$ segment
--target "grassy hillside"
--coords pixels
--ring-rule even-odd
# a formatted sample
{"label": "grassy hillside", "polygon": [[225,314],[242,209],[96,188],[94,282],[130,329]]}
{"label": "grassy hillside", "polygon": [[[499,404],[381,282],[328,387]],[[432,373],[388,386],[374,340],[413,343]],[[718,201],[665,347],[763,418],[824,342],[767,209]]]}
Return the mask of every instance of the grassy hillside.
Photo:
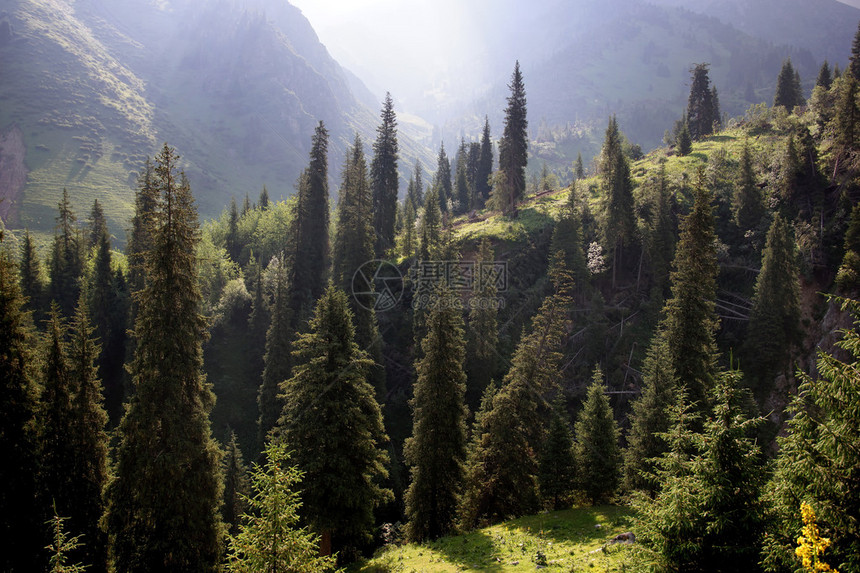
{"label": "grassy hillside", "polygon": [[630,555],[629,546],[622,544],[606,544],[616,535],[629,531],[631,526],[631,515],[627,509],[614,506],[601,506],[546,513],[520,518],[458,536],[445,537],[433,542],[421,544],[390,545],[379,550],[372,559],[356,564],[348,569],[348,573],[396,573],[491,572],[500,573],[533,571],[537,568],[545,568],[549,571],[576,571],[585,570],[599,572],[625,571],[624,564]]}

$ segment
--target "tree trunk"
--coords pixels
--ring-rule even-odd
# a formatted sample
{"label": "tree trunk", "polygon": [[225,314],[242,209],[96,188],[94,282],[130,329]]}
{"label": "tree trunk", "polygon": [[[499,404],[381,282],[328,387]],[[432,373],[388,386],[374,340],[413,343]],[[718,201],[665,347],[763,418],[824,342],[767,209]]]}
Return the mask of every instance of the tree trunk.
{"label": "tree trunk", "polygon": [[332,556],[332,534],[331,530],[326,530],[322,532],[320,543],[320,556]]}

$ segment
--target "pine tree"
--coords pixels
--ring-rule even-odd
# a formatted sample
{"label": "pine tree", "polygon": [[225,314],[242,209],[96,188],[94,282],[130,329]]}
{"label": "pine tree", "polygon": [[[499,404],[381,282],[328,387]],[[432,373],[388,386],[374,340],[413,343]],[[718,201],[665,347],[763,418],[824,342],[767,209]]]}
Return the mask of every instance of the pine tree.
{"label": "pine tree", "polygon": [[123,299],[116,283],[116,278],[112,270],[112,257],[110,241],[107,234],[102,234],[98,240],[91,283],[88,289],[88,308],[93,309],[91,313],[97,338],[101,341],[104,351],[97,358],[99,376],[104,383],[105,397],[107,410],[116,423],[121,417],[124,398],[124,366],[127,323],[126,324],[127,305]]}
{"label": "pine tree", "polygon": [[110,557],[116,569],[129,572],[160,570],[215,571],[221,558],[223,530],[219,513],[223,485],[219,474],[220,452],[210,433],[208,414],[215,399],[202,374],[202,343],[207,326],[199,311],[202,296],[197,281],[195,251],[198,240],[198,223],[189,184],[184,174],[177,174],[178,155],[166,143],[156,158],[152,182],[159,195],[152,228],[153,246],[146,256],[146,279],[134,331],[136,346],[134,359],[130,367],[136,391],[117,430],[119,441],[114,474],[106,489],[107,508],[104,522],[109,535]]}
{"label": "pine tree", "polygon": [[636,226],[634,214],[633,188],[629,163],[623,151],[622,138],[615,116],[611,116],[609,121],[599,161],[600,186],[604,224],[603,232],[605,237],[607,253],[611,253],[612,269],[612,282],[614,287],[619,268],[623,268],[623,253],[632,246],[636,239]]}
{"label": "pine tree", "polygon": [[[335,235],[333,259],[332,282],[345,292],[353,293],[348,302],[353,313],[356,332],[356,343],[367,352],[375,363],[370,372],[371,382],[377,391],[379,399],[383,399],[385,392],[385,371],[382,365],[382,341],[379,333],[372,292],[375,286],[367,281],[365,274],[357,272],[361,266],[374,259],[374,231],[372,225],[372,198],[366,172],[366,166],[361,139],[357,133],[354,145],[348,152],[338,206],[338,224]],[[420,185],[420,164],[416,162],[416,172]]]}
{"label": "pine tree", "polygon": [[[155,179],[154,166],[148,157],[137,181],[138,188],[135,197],[135,213],[132,219],[132,226],[128,241],[127,253],[129,264],[129,286],[132,293],[141,291],[145,284],[145,261],[146,253],[152,249],[154,242],[153,234],[159,197]],[[130,321],[133,324],[136,317],[137,305],[133,303]]]}
{"label": "pine tree", "polygon": [[238,533],[231,537],[227,561],[227,570],[236,573],[256,573],[261,571],[283,573],[319,573],[332,570],[335,565],[335,559],[318,555],[318,538],[300,526],[299,512],[302,505],[297,491],[303,474],[291,465],[287,449],[283,444],[269,443],[264,454],[265,466],[254,465],[250,476],[255,495],[246,498],[252,510],[244,514]]}
{"label": "pine tree", "polygon": [[799,79],[791,62],[791,58],[787,58],[784,62],[778,77],[774,99],[773,106],[783,106],[790,114],[796,106],[803,105],[804,102]]}
{"label": "pine tree", "polygon": [[243,202],[241,213],[242,218],[249,213],[253,208],[250,201],[249,194],[246,192]]}
{"label": "pine tree", "polygon": [[762,418],[749,419],[745,413],[749,399],[739,372],[730,371],[720,374],[714,393],[714,415],[706,421],[702,441],[702,451],[694,466],[694,473],[700,486],[702,511],[703,548],[699,565],[701,571],[723,572],[750,571],[757,570],[767,508],[762,497],[766,483],[766,460],[753,435]]}
{"label": "pine tree", "polygon": [[664,339],[660,336],[655,336],[649,348],[643,367],[642,394],[633,402],[630,417],[630,427],[627,433],[627,447],[624,452],[624,484],[628,489],[642,490],[654,495],[660,488],[660,484],[656,479],[656,469],[654,461],[668,451],[668,445],[662,436],[669,431],[669,413],[674,403],[678,382],[672,369],[669,350]]}
{"label": "pine tree", "polygon": [[441,232],[441,221],[442,215],[439,208],[439,202],[437,199],[437,189],[433,188],[428,194],[426,198],[423,216],[420,220],[419,237],[419,253],[418,255],[421,260],[433,260],[437,258],[442,239]]}
{"label": "pine tree", "polygon": [[89,226],[90,231],[87,246],[89,248],[96,246],[103,235],[109,235],[107,224],[103,209],[97,198],[95,199],[90,213]]}
{"label": "pine tree", "polygon": [[836,109],[831,123],[831,127],[835,136],[835,142],[837,150],[844,153],[853,150],[858,139],[858,131],[860,131],[860,105],[858,105],[858,95],[860,91],[857,80],[853,74],[846,70],[840,81],[835,83],[838,87],[836,99]]}
{"label": "pine tree", "polygon": [[837,274],[836,281],[840,288],[844,291],[856,291],[860,285],[860,204],[854,206],[851,212],[850,222],[844,238],[844,254],[842,262]]}
{"label": "pine tree", "polygon": [[560,216],[554,227],[550,248],[551,252],[563,252],[565,265],[572,273],[576,286],[581,290],[587,285],[590,275],[587,266],[587,262],[583,246],[582,216],[579,206],[579,196],[575,184],[573,184]]}
{"label": "pine tree", "polygon": [[538,452],[543,441],[543,426],[538,410],[545,394],[557,389],[561,354],[558,350],[568,312],[571,306],[570,290],[572,281],[559,256],[555,255],[551,262],[550,276],[557,292],[546,298],[528,331],[515,350],[511,368],[505,378],[501,389],[493,396],[491,408],[483,414],[473,431],[475,443],[469,452],[465,485],[460,511],[463,527],[470,528],[485,520],[492,522],[537,511],[539,504],[537,486]]}
{"label": "pine tree", "polygon": [[242,519],[248,507],[247,500],[251,493],[249,484],[247,468],[244,463],[242,454],[235,431],[231,431],[223,460],[224,488],[222,511],[223,520],[228,529],[229,536],[236,536],[243,524]]}
{"label": "pine tree", "polygon": [[476,194],[480,201],[479,207],[483,206],[489,198],[490,194],[490,179],[492,175],[494,163],[493,146],[490,133],[490,127],[488,117],[485,116],[485,122],[480,143],[480,153],[478,163],[478,167],[475,176],[475,182]]}
{"label": "pine tree", "polygon": [[314,531],[322,535],[321,554],[331,554],[333,540],[338,545],[365,537],[373,523],[373,509],[391,497],[391,492],[377,485],[387,476],[387,457],[384,447],[387,438],[383,428],[381,412],[372,387],[365,379],[371,362],[354,341],[354,329],[346,295],[331,285],[318,302],[308,332],[299,336],[294,353],[296,361],[292,377],[281,385],[286,403],[276,431],[293,455],[294,464],[305,474],[301,497],[304,504],[303,513]]}
{"label": "pine tree", "polygon": [[70,559],[69,554],[77,550],[84,545],[80,540],[84,535],[70,536],[65,530],[64,523],[69,518],[57,516],[56,511],[52,518],[46,521],[46,525],[50,526],[52,534],[52,543],[45,548],[49,551],[50,556],[49,561],[49,573],[84,573],[89,567],[79,563],[66,563]]}
{"label": "pine tree", "polygon": [[381,116],[381,123],[377,128],[377,138],[373,145],[374,154],[370,169],[370,176],[373,204],[373,224],[377,238],[375,250],[377,258],[383,258],[386,251],[394,245],[394,232],[396,205],[398,194],[398,176],[397,165],[398,155],[397,124],[391,95],[387,92],[383,105]]}
{"label": "pine tree", "polygon": [[661,163],[651,186],[651,204],[653,209],[650,224],[650,233],[646,242],[652,275],[652,284],[662,296],[667,291],[670,265],[674,254],[676,240],[675,231],[676,224],[672,211],[672,203],[665,163]]}
{"label": "pine tree", "polygon": [[753,167],[750,144],[747,140],[743,145],[740,163],[739,179],[736,184],[732,200],[732,210],[735,223],[742,232],[756,229],[765,213],[765,207],[761,191],[756,183],[755,174]]}
{"label": "pine tree", "polygon": [[402,242],[402,256],[409,260],[415,256],[416,247],[415,224],[417,216],[411,202],[407,202],[404,217],[405,223]]}
{"label": "pine tree", "polygon": [[[441,145],[437,160],[437,169],[434,178],[433,188],[436,192],[437,202],[441,213],[446,213],[448,208],[448,201],[452,198],[453,192],[450,162],[446,154],[443,141]],[[426,210],[429,196],[425,200],[425,208]]]}
{"label": "pine tree", "polygon": [[712,86],[711,91],[711,95],[713,111],[714,124],[714,130],[719,130],[722,126],[722,117],[720,104],[718,92],[716,86]]}
{"label": "pine tree", "polygon": [[715,247],[715,236],[710,193],[704,186],[703,177],[701,172],[695,189],[693,209],[681,223],[681,232],[670,277],[672,296],[666,303],[664,309],[665,316],[660,325],[660,335],[664,337],[669,349],[671,365],[680,384],[685,388],[690,402],[694,403],[699,410],[707,410],[708,390],[713,387],[716,350],[715,333],[718,323],[714,305],[716,289],[717,266]]}
{"label": "pine tree", "polygon": [[239,214],[236,203],[235,197],[231,197],[231,201],[228,216],[228,223],[227,234],[225,240],[225,247],[230,258],[235,262],[239,262],[239,258],[242,246],[239,237],[238,223],[239,219]]}
{"label": "pine tree", "polygon": [[266,186],[264,185],[261,191],[260,196],[258,202],[258,207],[264,211],[268,209],[270,205],[270,201],[268,192]]}
{"label": "pine tree", "polygon": [[468,176],[468,147],[464,140],[461,140],[461,144],[456,157],[455,183],[454,186],[455,208],[455,214],[461,214],[467,212],[470,206],[471,191]]}
{"label": "pine tree", "polygon": [[19,266],[20,274],[20,285],[22,293],[26,300],[25,308],[32,312],[41,312],[43,303],[44,287],[41,276],[40,263],[34,242],[29,231],[26,229],[21,241]]}
{"label": "pine tree", "polygon": [[517,60],[509,88],[511,93],[507,100],[508,105],[505,111],[504,129],[502,137],[499,143],[499,168],[505,175],[510,196],[507,202],[508,210],[505,215],[517,216],[517,205],[523,198],[525,194],[525,171],[528,159],[527,151],[528,147],[528,127],[525,90],[519,64]]}
{"label": "pine tree", "polygon": [[800,289],[796,247],[789,223],[777,214],[768,232],[761,270],[757,277],[746,341],[747,363],[745,370],[752,375],[760,402],[764,401],[765,396],[773,386],[773,376],[789,368],[787,362],[792,346],[800,341]]}
{"label": "pine tree", "polygon": [[544,506],[552,510],[564,509],[569,504],[569,497],[574,487],[575,469],[573,451],[573,439],[571,430],[567,420],[568,416],[563,400],[557,399],[553,406],[553,411],[546,437],[541,450],[538,471],[540,493]]}
{"label": "pine tree", "polygon": [[330,255],[329,239],[328,168],[327,156],[328,142],[328,132],[323,123],[319,122],[312,138],[309,166],[305,171],[299,186],[299,195],[293,230],[295,241],[287,264],[289,295],[292,321],[291,325],[294,330],[303,330],[306,320],[310,317],[314,305],[325,289]]}
{"label": "pine tree", "polygon": [[832,74],[827,60],[825,60],[822,65],[819,71],[816,81],[816,87],[820,86],[825,90],[829,90],[832,84],[833,80]]}
{"label": "pine tree", "polygon": [[82,246],[80,234],[75,225],[76,218],[71,208],[68,193],[64,188],[62,198],[58,205],[59,212],[56,222],[55,233],[51,252],[50,271],[50,285],[49,292],[50,298],[58,303],[62,314],[67,317],[72,313],[80,291],[80,279],[83,268]]}
{"label": "pine tree", "polygon": [[101,383],[95,363],[100,353],[100,348],[92,337],[95,331],[91,324],[85,298],[82,293],[70,326],[70,341],[67,348],[67,356],[71,385],[76,390],[71,402],[72,412],[71,433],[67,438],[74,453],[74,466],[68,515],[73,529],[82,533],[85,542],[80,553],[81,561],[91,564],[91,571],[107,571],[107,556],[106,535],[100,527],[100,520],[104,512],[103,490],[108,478],[108,436],[107,432],[108,416],[105,410]]}
{"label": "pine tree", "polygon": [[258,447],[262,450],[269,434],[276,424],[284,405],[279,395],[279,385],[289,377],[292,363],[291,354],[293,335],[291,324],[291,310],[288,303],[287,281],[283,255],[280,260],[270,263],[269,268],[275,272],[275,289],[269,326],[266,333],[263,377],[258,393]]}
{"label": "pine tree", "polygon": [[411,480],[405,495],[407,523],[407,536],[414,541],[437,538],[450,532],[454,524],[458,499],[463,480],[463,468],[466,452],[466,375],[462,365],[466,356],[462,314],[453,303],[454,294],[443,287],[437,292],[438,302],[430,310],[426,319],[427,334],[421,342],[423,356],[416,365],[417,377],[410,403],[413,415],[412,436],[404,443],[404,458],[411,468]]}
{"label": "pine tree", "polygon": [[692,139],[688,123],[684,121],[681,127],[681,129],[676,140],[676,151],[679,156],[684,156],[689,155],[692,151]]}
{"label": "pine tree", "polygon": [[73,485],[76,454],[69,439],[72,434],[73,415],[72,408],[72,396],[75,391],[72,384],[67,353],[67,326],[60,314],[58,303],[52,302],[47,321],[45,339],[40,350],[42,357],[42,394],[40,398],[39,421],[39,434],[41,470],[40,481],[43,518],[47,520],[52,504],[62,515],[68,515],[73,505]]}
{"label": "pine tree", "polygon": [[474,263],[476,282],[473,298],[477,303],[470,307],[468,322],[467,367],[467,405],[471,408],[476,409],[483,392],[499,369],[498,346],[498,309],[495,303],[498,296],[498,290],[495,281],[487,270],[494,261],[494,254],[489,238],[483,237]]}
{"label": "pine tree", "polygon": [[843,338],[836,345],[847,353],[845,361],[819,350],[817,362],[817,379],[801,372],[799,392],[788,409],[789,418],[787,434],[778,439],[780,449],[774,477],[768,487],[775,518],[765,545],[765,568],[769,571],[780,571],[798,567],[794,549],[797,535],[801,531],[800,504],[802,500],[814,507],[822,537],[829,537],[828,560],[840,571],[860,571],[860,530],[856,517],[860,511],[860,486],[855,478],[860,468],[860,395],[857,391],[856,369],[860,363],[860,338],[857,328],[860,323],[860,302],[836,298],[842,310],[849,310],[854,323],[852,328],[842,331]]}
{"label": "pine tree", "polygon": [[852,42],[851,55],[849,58],[849,68],[845,71],[850,73],[855,79],[860,79],[860,22],[858,22],[858,29]]}
{"label": "pine tree", "polygon": [[26,571],[32,568],[42,548],[41,519],[34,502],[36,491],[37,459],[35,430],[37,405],[36,385],[34,379],[34,349],[31,318],[23,309],[24,303],[15,266],[3,242],[3,231],[0,225],[0,457],[3,461],[0,468],[0,531],[6,550],[0,552],[0,569],[11,571]]}
{"label": "pine tree", "polygon": [[716,119],[712,92],[710,87],[709,70],[709,63],[698,63],[691,68],[691,85],[687,109],[687,125],[692,139],[697,140],[713,133],[713,126]]}
{"label": "pine tree", "polygon": [[585,178],[585,174],[581,152],[578,152],[577,158],[574,167],[574,173],[576,180],[580,180]]}
{"label": "pine tree", "polygon": [[580,485],[594,505],[608,501],[617,489],[620,481],[621,453],[618,441],[620,433],[607,397],[604,393],[605,385],[602,372],[598,366],[594,371],[592,384],[588,388],[587,397],[575,426],[576,434],[577,461],[580,468]]}

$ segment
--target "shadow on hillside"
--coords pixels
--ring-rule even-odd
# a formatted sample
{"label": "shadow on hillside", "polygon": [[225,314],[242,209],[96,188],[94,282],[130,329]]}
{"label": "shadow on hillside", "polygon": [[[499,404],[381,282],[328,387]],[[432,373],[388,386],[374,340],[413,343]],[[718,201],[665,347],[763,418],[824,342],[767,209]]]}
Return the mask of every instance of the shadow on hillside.
{"label": "shadow on hillside", "polygon": [[736,138],[730,136],[724,135],[715,135],[707,138],[707,141],[716,142],[727,142],[732,141]]}
{"label": "shadow on hillside", "polygon": [[466,535],[441,539],[427,544],[427,547],[442,554],[448,562],[468,568],[477,569],[483,571],[499,573],[503,571],[503,565],[500,554],[492,537],[481,531],[475,531]]}

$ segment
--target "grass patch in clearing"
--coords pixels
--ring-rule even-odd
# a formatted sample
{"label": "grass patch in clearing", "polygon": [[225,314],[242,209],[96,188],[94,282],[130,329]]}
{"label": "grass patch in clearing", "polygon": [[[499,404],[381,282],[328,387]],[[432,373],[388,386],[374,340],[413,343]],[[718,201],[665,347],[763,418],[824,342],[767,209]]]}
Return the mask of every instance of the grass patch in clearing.
{"label": "grass patch in clearing", "polygon": [[579,571],[610,572],[623,571],[630,553],[626,545],[611,545],[601,549],[607,541],[631,528],[631,512],[627,508],[615,506],[599,506],[532,515],[473,531],[463,535],[447,537],[426,544],[408,544],[380,549],[372,559],[354,564],[346,571],[350,573],[489,572],[500,573],[534,571],[540,565],[548,571]]}

